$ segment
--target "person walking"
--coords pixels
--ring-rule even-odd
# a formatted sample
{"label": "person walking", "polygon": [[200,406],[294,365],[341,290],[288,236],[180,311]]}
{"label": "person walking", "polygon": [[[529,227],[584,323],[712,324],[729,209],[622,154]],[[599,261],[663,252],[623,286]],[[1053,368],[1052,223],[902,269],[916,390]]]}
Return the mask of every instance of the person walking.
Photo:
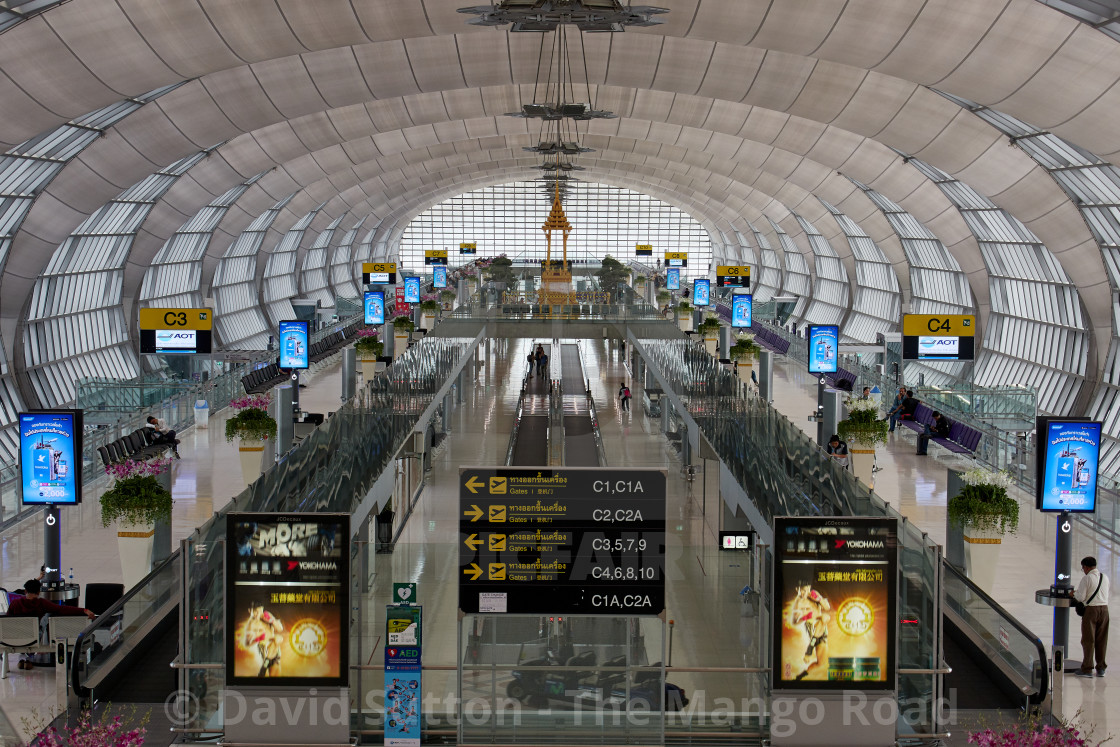
{"label": "person walking", "polygon": [[623,382],[621,382],[618,395],[620,402],[620,409],[623,411],[629,411],[630,407],[631,393],[629,387]]}
{"label": "person walking", "polygon": [[1088,555],[1080,562],[1084,575],[1073,595],[1075,600],[1084,605],[1084,613],[1081,619],[1083,659],[1076,676],[1091,677],[1095,668],[1097,676],[1104,677],[1107,667],[1106,656],[1109,628],[1109,614],[1107,605],[1109,596],[1109,579],[1098,570],[1096,558]]}

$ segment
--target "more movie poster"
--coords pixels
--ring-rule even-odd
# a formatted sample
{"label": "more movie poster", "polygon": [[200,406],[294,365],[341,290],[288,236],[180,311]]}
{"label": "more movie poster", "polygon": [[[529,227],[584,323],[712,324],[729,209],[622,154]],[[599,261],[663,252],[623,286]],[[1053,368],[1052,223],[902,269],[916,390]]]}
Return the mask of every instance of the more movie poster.
{"label": "more movie poster", "polygon": [[227,640],[227,673],[232,684],[321,685],[343,684],[347,681],[348,632],[348,517],[331,514],[242,514],[229,516],[230,573],[227,624],[232,634]]}
{"label": "more movie poster", "polygon": [[776,540],[779,544],[774,586],[778,601],[774,689],[888,689],[894,686],[897,553],[896,524],[888,519],[779,519]]}

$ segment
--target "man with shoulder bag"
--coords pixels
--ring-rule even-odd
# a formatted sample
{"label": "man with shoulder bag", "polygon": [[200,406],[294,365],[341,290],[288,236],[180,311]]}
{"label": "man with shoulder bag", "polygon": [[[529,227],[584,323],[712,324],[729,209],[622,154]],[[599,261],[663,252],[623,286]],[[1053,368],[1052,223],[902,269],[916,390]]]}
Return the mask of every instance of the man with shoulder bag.
{"label": "man with shoulder bag", "polygon": [[1083,658],[1080,669],[1075,674],[1082,677],[1092,677],[1095,667],[1097,676],[1103,677],[1107,668],[1106,655],[1109,627],[1108,599],[1109,593],[1109,579],[1097,569],[1097,560],[1089,555],[1081,561],[1082,569],[1084,575],[1073,595],[1075,611],[1081,618]]}

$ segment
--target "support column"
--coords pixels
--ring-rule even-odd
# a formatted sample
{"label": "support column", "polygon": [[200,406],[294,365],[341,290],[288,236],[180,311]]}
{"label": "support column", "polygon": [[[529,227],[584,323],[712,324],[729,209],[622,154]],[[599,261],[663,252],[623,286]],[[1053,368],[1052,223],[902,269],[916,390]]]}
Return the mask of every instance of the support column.
{"label": "support column", "polygon": [[277,460],[289,451],[292,445],[294,437],[293,416],[293,391],[297,391],[298,380],[275,387],[274,411],[273,415],[277,422],[277,436],[275,440],[276,445],[274,459]]}
{"label": "support column", "polygon": [[761,350],[758,357],[759,364],[757,373],[759,390],[759,395],[763,401],[768,403],[772,401],[773,397],[772,391],[773,379],[773,352],[768,350]]}
{"label": "support column", "polygon": [[354,397],[356,392],[356,352],[353,346],[348,346],[342,350],[341,401],[345,403]]}

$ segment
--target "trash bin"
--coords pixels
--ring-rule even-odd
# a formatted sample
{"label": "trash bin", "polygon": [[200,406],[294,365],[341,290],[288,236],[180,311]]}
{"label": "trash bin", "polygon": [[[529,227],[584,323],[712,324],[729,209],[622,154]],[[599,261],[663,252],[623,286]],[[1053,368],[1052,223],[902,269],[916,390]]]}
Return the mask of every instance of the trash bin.
{"label": "trash bin", "polygon": [[207,400],[200,399],[195,402],[194,406],[195,424],[197,428],[208,428],[209,408]]}

